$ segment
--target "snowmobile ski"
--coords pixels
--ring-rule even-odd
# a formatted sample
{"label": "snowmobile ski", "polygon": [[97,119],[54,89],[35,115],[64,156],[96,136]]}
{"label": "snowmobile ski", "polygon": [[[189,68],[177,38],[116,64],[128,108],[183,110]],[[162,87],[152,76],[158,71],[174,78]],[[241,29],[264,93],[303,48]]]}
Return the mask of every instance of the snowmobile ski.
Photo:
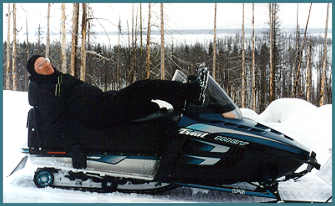
{"label": "snowmobile ski", "polygon": [[246,195],[250,196],[263,197],[276,199],[280,199],[278,191],[278,185],[277,183],[273,185],[264,187],[265,186],[259,186],[253,189],[249,189],[245,188],[231,186],[227,185],[215,186],[204,185],[190,184],[177,183],[177,185],[187,187],[203,189],[221,191],[230,193],[235,194]]}

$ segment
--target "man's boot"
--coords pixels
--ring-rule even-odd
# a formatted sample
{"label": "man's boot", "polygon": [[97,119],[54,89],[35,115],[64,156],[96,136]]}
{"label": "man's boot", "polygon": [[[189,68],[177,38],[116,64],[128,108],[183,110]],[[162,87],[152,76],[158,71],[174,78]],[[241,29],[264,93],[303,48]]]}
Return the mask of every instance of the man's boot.
{"label": "man's boot", "polygon": [[205,95],[206,90],[208,85],[208,70],[206,67],[202,67],[198,69],[196,75],[192,75],[188,76],[188,83],[192,89],[193,91],[192,97],[189,101],[188,104],[202,105],[205,101],[206,96]]}

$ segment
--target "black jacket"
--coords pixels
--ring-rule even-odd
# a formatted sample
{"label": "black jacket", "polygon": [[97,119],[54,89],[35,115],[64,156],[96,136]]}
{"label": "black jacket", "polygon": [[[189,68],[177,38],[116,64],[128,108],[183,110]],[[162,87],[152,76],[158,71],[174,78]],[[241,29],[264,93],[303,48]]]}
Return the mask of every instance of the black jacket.
{"label": "black jacket", "polygon": [[[30,78],[29,91],[29,103],[33,106],[37,106],[41,112],[40,122],[42,126],[50,127],[57,122],[65,122],[67,128],[76,121],[88,128],[99,129],[111,127],[121,123],[147,115],[158,109],[156,105],[149,101],[150,98],[139,100],[145,95],[133,91],[127,92],[132,88],[119,91],[113,91],[103,92],[98,88],[77,79],[70,75],[61,73],[56,70],[53,75],[34,77]],[[139,89],[138,91],[143,91],[143,89]],[[140,87],[141,82],[138,82]]]}
{"label": "black jacket", "polygon": [[104,121],[102,116],[104,109],[102,106],[104,93],[98,88],[90,85],[67,74],[63,74],[57,71],[53,75],[47,76],[44,78],[30,78],[29,89],[28,93],[30,105],[34,106],[37,111],[38,116],[37,119],[40,132],[43,136],[48,136],[49,138],[53,136],[58,138],[66,136],[67,133],[75,133],[79,129],[77,125],[82,124],[86,127],[91,128],[95,128],[104,127],[103,123]]}

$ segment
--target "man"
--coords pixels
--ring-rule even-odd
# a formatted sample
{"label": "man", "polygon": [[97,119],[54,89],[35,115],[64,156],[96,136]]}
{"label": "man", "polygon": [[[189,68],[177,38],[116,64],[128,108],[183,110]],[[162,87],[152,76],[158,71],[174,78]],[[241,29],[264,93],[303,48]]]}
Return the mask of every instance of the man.
{"label": "man", "polygon": [[[185,101],[194,102],[201,102],[201,90],[200,81],[197,79],[189,83],[183,83],[175,81],[161,80],[146,80],[138,81],[125,88],[118,91],[113,91],[103,92],[98,88],[81,81],[70,75],[59,72],[52,64],[49,59],[39,55],[32,55],[28,61],[27,65],[27,69],[30,74],[30,81],[37,85],[29,90],[29,97],[35,104],[44,108],[44,111],[53,122],[60,118],[64,118],[68,120],[75,119],[80,120],[86,127],[97,128],[105,128],[116,124],[130,121],[150,114],[158,110],[159,106],[155,103],[151,102],[152,99],[159,99],[169,102],[177,111],[181,111],[185,105]],[[57,113],[57,109],[67,111],[63,114],[49,115],[52,113]]]}
{"label": "man", "polygon": [[[202,103],[203,99],[201,83],[200,79],[195,78],[191,83],[183,83],[175,81],[161,80],[146,80],[138,81],[131,85],[118,91],[113,91],[103,92],[98,88],[81,81],[70,75],[59,72],[52,64],[49,59],[39,55],[32,55],[28,61],[27,65],[27,69],[30,74],[30,80],[28,93],[29,103],[35,108],[32,110],[33,122],[37,128],[38,134],[29,135],[28,140],[29,147],[47,148],[52,149],[61,147],[72,154],[72,162],[74,168],[86,168],[86,157],[82,149],[83,145],[88,145],[93,148],[103,146],[108,148],[121,149],[125,144],[115,143],[120,141],[120,137],[114,139],[112,134],[114,130],[118,131],[119,125],[126,125],[129,121],[137,119],[158,111],[159,106],[151,101],[153,99],[160,99],[168,102],[173,106],[175,111],[182,111],[185,105],[185,102]],[[142,135],[138,134],[130,140],[132,140],[131,148],[140,148],[135,144],[139,144],[146,145],[146,141],[152,144],[148,144],[149,148],[154,142],[150,142],[149,136],[136,142],[134,139]],[[172,159],[165,157],[169,153],[167,149],[163,154],[164,159]],[[91,133],[90,128],[93,131],[101,131],[101,133]],[[105,139],[102,137],[106,135],[111,138]],[[170,160],[163,165],[169,165]],[[162,136],[162,141],[166,141]],[[166,167],[162,167],[163,172]]]}

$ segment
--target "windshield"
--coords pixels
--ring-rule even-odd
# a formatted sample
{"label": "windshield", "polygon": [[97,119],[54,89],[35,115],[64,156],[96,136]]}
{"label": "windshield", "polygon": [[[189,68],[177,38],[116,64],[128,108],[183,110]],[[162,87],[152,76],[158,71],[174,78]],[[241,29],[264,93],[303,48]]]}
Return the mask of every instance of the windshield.
{"label": "windshield", "polygon": [[[208,86],[206,90],[206,99],[204,105],[204,111],[209,112],[222,113],[223,117],[242,119],[242,115],[239,109],[234,103],[231,99],[215,80],[209,74]],[[173,81],[177,81],[186,83],[187,81],[187,75],[185,74],[181,71],[180,70],[176,70],[172,79]]]}

